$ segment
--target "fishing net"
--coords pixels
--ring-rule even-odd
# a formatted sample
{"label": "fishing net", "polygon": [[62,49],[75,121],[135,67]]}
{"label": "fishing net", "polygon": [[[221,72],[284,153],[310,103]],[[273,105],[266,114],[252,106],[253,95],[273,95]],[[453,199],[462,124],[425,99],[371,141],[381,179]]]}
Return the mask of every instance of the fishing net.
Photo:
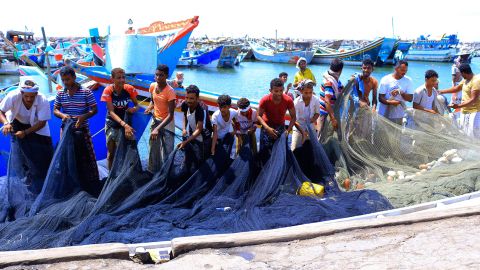
{"label": "fishing net", "polygon": [[[350,91],[345,92],[343,96],[336,102],[335,114],[341,126],[337,132],[333,132],[329,126],[323,130],[321,140],[324,145],[329,157],[336,166],[337,179],[342,187],[351,183],[351,189],[374,189],[385,195],[395,207],[401,207],[459,195],[479,190],[480,184],[477,179],[480,172],[479,143],[463,134],[451,117],[446,115],[434,114],[412,109],[406,109],[402,125],[395,124],[373,112],[368,108],[360,107]],[[436,103],[439,108],[445,104]],[[447,111],[445,107],[439,111]]]}
{"label": "fishing net", "polygon": [[[303,154],[315,162],[300,165],[290,148],[285,133],[275,142],[270,159],[261,168],[251,150],[250,142],[246,139],[239,154],[234,160],[229,158],[234,140],[230,134],[220,141],[215,154],[203,162],[201,143],[192,142],[183,150],[176,149],[171,153],[159,172],[152,174],[142,169],[136,141],[125,140],[123,134],[115,155],[113,167],[97,199],[82,189],[76,167],[71,126],[67,125],[62,139],[58,145],[41,194],[37,198],[28,216],[0,224],[0,250],[9,250],[44,248],[71,245],[112,242],[133,243],[166,240],[181,236],[234,232],[269,229],[352,216],[391,209],[391,205],[386,198],[377,191],[365,190],[342,192],[334,179],[335,171],[318,141],[314,140],[298,149]],[[303,188],[314,188],[313,182],[322,184],[325,189],[324,194],[314,192],[300,195]],[[309,129],[310,137],[315,138],[314,130]]]}

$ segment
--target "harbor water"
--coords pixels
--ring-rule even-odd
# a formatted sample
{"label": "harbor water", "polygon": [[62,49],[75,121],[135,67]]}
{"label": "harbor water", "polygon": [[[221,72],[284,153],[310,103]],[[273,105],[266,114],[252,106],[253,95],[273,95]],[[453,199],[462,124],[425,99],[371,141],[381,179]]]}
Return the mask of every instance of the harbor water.
{"label": "harbor water", "polygon": [[[232,96],[246,97],[252,100],[258,100],[268,92],[270,80],[278,76],[280,72],[287,72],[289,75],[289,82],[293,82],[293,78],[297,70],[295,65],[289,64],[266,63],[266,62],[253,61],[251,62],[243,62],[238,66],[231,69],[211,68],[177,68],[176,71],[182,71],[185,75],[184,85],[194,84],[199,86],[200,90],[204,90],[221,94],[228,94]],[[413,82],[415,88],[424,83],[424,74],[426,70],[431,69],[435,70],[439,75],[441,89],[451,87],[451,63],[418,62],[410,61],[407,75],[412,78]],[[372,75],[380,81],[381,78],[393,71],[393,66],[385,66],[383,67],[376,67]],[[341,78],[342,82],[346,82],[350,76],[356,72],[361,72],[360,66],[345,66]],[[328,65],[309,65],[318,81],[320,81],[324,72],[328,69]],[[18,82],[18,76],[0,76],[0,89]],[[480,73],[480,58],[474,58],[472,62],[472,68],[474,73]]]}

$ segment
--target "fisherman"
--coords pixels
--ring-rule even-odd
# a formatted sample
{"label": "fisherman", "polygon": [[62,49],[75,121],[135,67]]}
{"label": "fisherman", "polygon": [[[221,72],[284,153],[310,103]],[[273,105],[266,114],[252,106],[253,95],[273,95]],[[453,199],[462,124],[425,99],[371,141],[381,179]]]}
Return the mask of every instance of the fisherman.
{"label": "fisherman", "polygon": [[188,144],[198,144],[200,152],[197,158],[201,161],[205,160],[209,155],[211,148],[211,139],[212,127],[210,117],[208,113],[208,108],[202,103],[201,103],[199,98],[200,92],[199,88],[195,85],[191,85],[186,88],[186,95],[185,100],[181,105],[181,109],[184,114],[184,122],[182,136],[183,134],[184,140],[176,146],[180,149],[184,149]]}
{"label": "fisherman", "polygon": [[[101,101],[106,102],[107,110],[105,131],[107,147],[107,153],[108,169],[111,170],[116,149],[120,140],[121,132],[125,132],[125,137],[130,140],[134,140],[134,130],[131,125],[123,120],[126,113],[134,114],[138,109],[137,92],[133,86],[125,83],[125,71],[121,68],[115,68],[111,70],[111,75],[113,82],[113,84],[106,87],[103,92],[101,99]],[[134,106],[129,108],[129,104],[130,100]]]}
{"label": "fisherman", "polygon": [[316,84],[316,80],[314,75],[310,68],[307,68],[307,61],[304,57],[300,57],[297,62],[296,67],[296,68],[300,70],[295,74],[294,79],[293,87],[297,88],[298,84],[302,81],[306,79],[309,79],[313,81],[315,86]]}
{"label": "fisherman", "polygon": [[[26,175],[26,183],[30,191],[36,194],[40,193],[53,155],[53,149],[49,126],[47,121],[51,119],[51,114],[49,101],[43,94],[39,93],[39,86],[32,80],[27,80],[21,84],[17,90],[9,92],[6,96],[0,103],[0,121],[3,125],[3,135],[12,134],[11,161],[20,162],[23,164],[15,167],[26,169],[26,171],[15,172],[18,176]],[[13,156],[18,157],[18,159],[12,159]]]}
{"label": "fisherman", "polygon": [[[366,59],[362,61],[362,73],[356,76],[355,79],[354,89],[351,96],[357,96],[359,100],[360,107],[371,107],[375,112],[377,104],[377,95],[378,83],[377,79],[372,76],[371,75],[374,70],[374,62],[370,59]],[[372,93],[372,97],[370,102],[370,93]]]}
{"label": "fisherman", "polygon": [[378,113],[394,123],[402,125],[406,107],[405,102],[411,102],[413,99],[413,89],[411,77],[406,76],[408,69],[408,62],[404,60],[399,60],[394,67],[394,72],[383,77],[380,82],[379,91],[379,99],[380,103],[378,109]]}
{"label": "fisherman", "polygon": [[413,108],[419,110],[423,110],[423,111],[435,114],[438,113],[437,105],[437,99],[438,93],[436,87],[435,89],[436,82],[438,78],[438,73],[433,70],[427,70],[425,73],[425,84],[419,87],[414,91],[413,98]]}
{"label": "fisherman", "polygon": [[295,108],[292,99],[283,93],[284,86],[283,81],[278,78],[274,78],[270,83],[270,94],[263,97],[259,103],[259,109],[257,119],[262,126],[260,134],[260,148],[259,157],[261,162],[266,162],[270,155],[274,142],[280,137],[281,133],[285,131],[285,118],[287,110],[288,110],[290,117],[290,121],[286,132],[287,134],[291,132],[296,120]]}
{"label": "fisherman", "polygon": [[319,100],[313,93],[314,82],[310,80],[303,80],[299,85],[298,89],[300,89],[301,95],[294,100],[294,104],[297,117],[297,120],[293,129],[291,146],[291,150],[294,151],[296,148],[301,146],[308,139],[308,132],[307,125],[314,129],[314,125],[317,121],[320,111],[320,104]]}
{"label": "fisherman", "polygon": [[343,70],[344,63],[340,58],[336,58],[331,61],[329,70],[323,74],[323,81],[321,85],[321,90],[319,94],[320,108],[320,116],[317,121],[318,137],[319,138],[324,127],[328,116],[334,130],[337,130],[338,126],[338,122],[334,115],[334,110],[335,102],[341,95],[343,90],[343,86],[340,80],[340,77]]}
{"label": "fisherman", "polygon": [[173,80],[168,80],[167,83],[173,88],[183,88],[184,74],[183,72],[179,71],[177,73],[176,71],[175,79]]}
{"label": "fisherman", "polygon": [[145,115],[153,112],[150,140],[150,150],[148,166],[148,170],[153,173],[159,172],[169,155],[173,151],[174,145],[174,138],[175,130],[174,115],[176,96],[174,89],[166,83],[169,72],[168,66],[161,64],[156,68],[155,75],[155,82],[151,83],[149,90],[151,96],[151,100],[149,105],[145,111]]}
{"label": "fisherman", "polygon": [[[284,93],[290,97],[294,100],[294,94],[288,91],[292,88],[292,83],[288,83],[285,89]],[[282,72],[279,74],[279,78],[283,81],[284,85],[287,82],[288,78],[288,73],[284,72]]]}
{"label": "fisherman", "polygon": [[236,128],[237,138],[236,153],[239,154],[241,148],[246,140],[250,139],[250,145],[252,152],[254,155],[257,153],[256,134],[255,134],[257,127],[257,111],[250,106],[250,101],[246,98],[240,98],[237,102],[237,112],[236,121],[237,119]]}
{"label": "fisherman", "polygon": [[480,138],[480,114],[477,113],[480,109],[480,76],[474,74],[469,64],[463,62],[459,67],[463,80],[458,85],[445,90],[441,90],[438,92],[442,94],[451,93],[455,93],[462,92],[462,99],[460,104],[452,104],[448,106],[454,109],[461,108],[460,126],[467,135],[474,138]]}
{"label": "fisherman", "polygon": [[70,119],[75,120],[74,131],[76,135],[74,144],[77,170],[82,188],[93,196],[98,196],[101,190],[102,186],[99,180],[99,175],[96,158],[90,133],[88,119],[94,116],[97,112],[97,104],[94,96],[91,90],[82,88],[80,84],[75,81],[76,75],[72,67],[66,66],[60,70],[61,79],[66,88],[58,89],[54,104],[54,115],[63,120],[62,131],[66,121]]}
{"label": "fisherman", "polygon": [[[452,87],[454,87],[458,85],[462,80],[463,79],[461,73],[459,69],[459,67],[462,63],[462,57],[458,56],[454,61],[452,65],[451,71],[452,79]],[[451,103],[454,104],[460,104],[462,100],[462,91],[454,93],[453,93],[451,97]],[[461,108],[457,108],[456,110],[455,108],[453,115],[455,119],[458,124],[460,123],[461,112]]]}
{"label": "fisherman", "polygon": [[231,104],[231,100],[230,96],[226,95],[221,95],[217,98],[217,102],[219,110],[215,111],[212,116],[212,121],[213,132],[211,150],[211,155],[214,156],[218,140],[223,140],[225,136],[229,133],[234,133],[233,127],[236,122],[237,111],[231,108],[230,109]]}

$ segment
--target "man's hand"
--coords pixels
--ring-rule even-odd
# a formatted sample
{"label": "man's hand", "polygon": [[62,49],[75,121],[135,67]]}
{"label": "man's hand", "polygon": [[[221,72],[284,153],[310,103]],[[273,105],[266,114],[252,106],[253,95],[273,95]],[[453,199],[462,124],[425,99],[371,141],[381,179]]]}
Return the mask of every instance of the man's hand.
{"label": "man's hand", "polygon": [[125,137],[130,140],[133,140],[135,131],[130,125],[126,124],[125,124],[124,128],[125,132]]}
{"label": "man's hand", "polygon": [[267,129],[266,127],[266,131],[269,136],[274,139],[277,139],[278,138],[278,134],[277,131],[272,128],[268,127]]}
{"label": "man's hand", "polygon": [[3,127],[3,131],[2,131],[4,135],[6,135],[13,132],[13,128],[11,124],[9,122],[7,125],[6,123]]}
{"label": "man's hand", "polygon": [[332,126],[334,129],[335,130],[339,129],[338,128],[338,123],[336,119],[334,118],[332,118],[331,121]]}
{"label": "man's hand", "polygon": [[82,127],[81,126],[85,120],[86,118],[86,117],[82,115],[83,116],[78,116],[77,119],[77,121],[75,125],[75,129],[76,128]]}
{"label": "man's hand", "polygon": [[182,143],[177,144],[177,148],[180,149],[184,149],[188,143],[185,141],[180,142]]}
{"label": "man's hand", "polygon": [[187,131],[188,130],[184,129],[182,131],[182,137],[188,136],[187,135]]}
{"label": "man's hand", "polygon": [[399,89],[394,89],[396,90],[391,91],[391,95],[395,97],[396,96],[399,94],[400,94],[400,93]]}
{"label": "man's hand", "polygon": [[62,117],[62,121],[64,122],[71,118],[71,116],[67,114],[63,114]]}
{"label": "man's hand", "polygon": [[360,106],[360,108],[365,108],[369,107],[369,104],[367,102],[360,100],[359,104]]}
{"label": "man's hand", "polygon": [[447,107],[454,109],[460,108],[459,104],[453,103],[454,104],[449,104]]}
{"label": "man's hand", "polygon": [[304,130],[302,130],[302,144],[305,143],[306,139],[309,137],[307,132]]}
{"label": "man's hand", "polygon": [[397,106],[401,104],[401,102],[397,100],[390,100],[389,103],[389,105]]}
{"label": "man's hand", "polygon": [[135,106],[135,107],[128,108],[126,111],[127,111],[127,113],[133,114],[138,111],[138,107]]}
{"label": "man's hand", "polygon": [[144,114],[150,114],[153,108],[151,107],[147,107],[147,108],[144,112]]}
{"label": "man's hand", "polygon": [[18,131],[14,134],[17,138],[22,139],[24,138],[26,134],[24,130],[20,131]]}
{"label": "man's hand", "polygon": [[256,130],[257,126],[256,125],[252,125],[254,126],[248,130],[247,133],[249,135],[254,134]]}
{"label": "man's hand", "polygon": [[158,137],[159,131],[156,127],[151,133],[150,138],[150,140],[156,140]]}

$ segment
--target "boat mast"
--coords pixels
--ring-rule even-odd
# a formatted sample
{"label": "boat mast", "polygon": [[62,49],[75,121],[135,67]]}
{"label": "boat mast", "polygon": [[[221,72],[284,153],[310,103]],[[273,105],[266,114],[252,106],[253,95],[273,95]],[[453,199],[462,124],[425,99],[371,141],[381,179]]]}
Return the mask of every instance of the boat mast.
{"label": "boat mast", "polygon": [[392,31],[393,37],[395,37],[394,26],[394,18],[392,15]]}
{"label": "boat mast", "polygon": [[277,47],[278,45],[278,41],[277,32],[277,28],[275,31],[275,51],[279,50],[278,49]]}

